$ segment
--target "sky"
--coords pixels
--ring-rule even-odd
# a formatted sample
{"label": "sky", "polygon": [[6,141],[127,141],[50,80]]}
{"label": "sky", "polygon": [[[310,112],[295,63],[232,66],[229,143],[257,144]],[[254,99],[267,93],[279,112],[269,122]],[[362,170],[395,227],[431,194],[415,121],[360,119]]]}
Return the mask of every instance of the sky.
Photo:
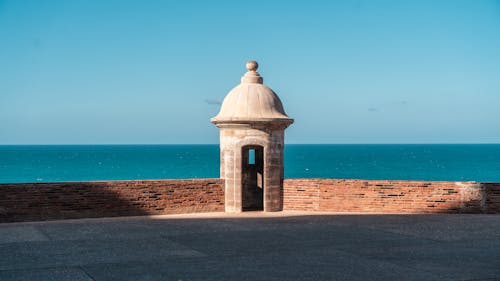
{"label": "sky", "polygon": [[287,129],[285,141],[291,143],[500,143],[500,1],[421,0],[415,1],[186,1],[31,0],[0,1],[0,144],[214,144],[219,142],[219,129],[208,121],[217,114],[224,96],[239,83],[247,60],[257,60],[265,83],[279,95],[289,116],[296,122]]}

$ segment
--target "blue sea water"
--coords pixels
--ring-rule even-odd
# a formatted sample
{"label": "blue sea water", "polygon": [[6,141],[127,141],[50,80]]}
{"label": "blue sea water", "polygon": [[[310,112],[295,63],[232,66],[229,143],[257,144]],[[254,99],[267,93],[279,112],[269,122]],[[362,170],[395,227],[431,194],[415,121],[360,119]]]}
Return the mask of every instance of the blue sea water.
{"label": "blue sea water", "polygon": [[[107,180],[189,178],[212,178],[219,177],[219,145],[64,145],[34,146],[25,146],[0,146],[0,183]],[[326,178],[371,179],[432,180],[457,181],[500,181],[500,144],[472,144],[468,145],[287,145],[285,149],[285,178]]]}

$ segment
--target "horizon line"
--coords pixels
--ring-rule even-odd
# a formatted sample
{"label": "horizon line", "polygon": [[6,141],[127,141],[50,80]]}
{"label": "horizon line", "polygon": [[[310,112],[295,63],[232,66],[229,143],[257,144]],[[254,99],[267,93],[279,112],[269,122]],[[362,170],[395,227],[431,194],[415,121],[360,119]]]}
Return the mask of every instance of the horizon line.
{"label": "horizon line", "polygon": [[[0,146],[112,146],[144,146],[151,145],[151,146],[160,145],[219,145],[219,143],[23,143],[19,144],[0,144]],[[481,144],[488,145],[500,145],[500,142],[409,142],[393,143],[389,142],[385,143],[370,143],[365,143],[285,143],[285,145],[477,145]]]}

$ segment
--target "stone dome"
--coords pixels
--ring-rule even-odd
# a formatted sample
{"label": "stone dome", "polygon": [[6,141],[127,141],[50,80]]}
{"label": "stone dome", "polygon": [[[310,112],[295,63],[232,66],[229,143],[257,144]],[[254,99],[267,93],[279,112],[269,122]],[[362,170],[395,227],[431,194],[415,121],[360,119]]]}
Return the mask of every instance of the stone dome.
{"label": "stone dome", "polygon": [[283,108],[283,106],[278,96],[270,88],[263,84],[263,79],[257,71],[258,65],[256,61],[249,61],[246,65],[248,71],[241,79],[241,83],[231,90],[224,99],[219,113],[210,120],[216,124],[220,123],[257,122],[283,122],[289,124],[293,123],[293,119],[287,116]]}

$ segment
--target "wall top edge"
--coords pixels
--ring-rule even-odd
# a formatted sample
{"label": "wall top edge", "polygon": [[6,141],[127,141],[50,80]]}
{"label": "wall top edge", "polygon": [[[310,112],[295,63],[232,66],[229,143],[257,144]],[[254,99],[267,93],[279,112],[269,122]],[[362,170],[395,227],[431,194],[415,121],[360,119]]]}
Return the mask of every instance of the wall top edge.
{"label": "wall top edge", "polygon": [[0,186],[5,185],[22,185],[31,184],[35,185],[52,184],[80,184],[99,183],[122,182],[157,182],[166,181],[164,182],[173,181],[171,182],[180,181],[188,182],[191,181],[220,181],[223,179],[217,178],[185,178],[181,179],[144,179],[122,180],[109,180],[75,181],[63,181],[41,182],[24,182],[4,183],[0,183]]}

